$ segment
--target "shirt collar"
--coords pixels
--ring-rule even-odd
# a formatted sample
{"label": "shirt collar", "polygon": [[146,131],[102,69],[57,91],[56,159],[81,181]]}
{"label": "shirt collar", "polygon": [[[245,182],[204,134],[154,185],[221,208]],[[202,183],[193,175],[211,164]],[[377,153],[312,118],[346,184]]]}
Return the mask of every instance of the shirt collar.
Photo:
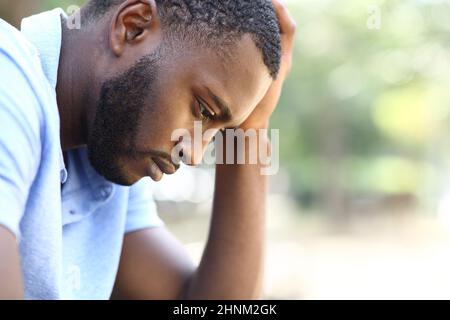
{"label": "shirt collar", "polygon": [[62,39],[61,16],[67,18],[67,16],[63,10],[59,8],[31,16],[22,20],[21,25],[21,31],[30,42],[37,48],[41,62],[42,68],[49,82],[53,88],[56,88],[58,70],[61,46]]}
{"label": "shirt collar", "polygon": [[[37,48],[43,71],[52,87],[56,90],[58,70],[62,40],[61,16],[67,19],[66,13],[62,9],[58,8],[53,10],[45,12],[23,19],[21,25],[21,31],[30,42]],[[108,200],[112,183],[105,179],[97,173],[88,160],[86,147],[75,150],[81,157],[83,161],[79,162],[86,171],[87,181],[93,191],[101,191],[100,199]],[[61,149],[60,155],[61,167],[61,183],[65,183],[68,178],[68,170],[71,175],[70,168],[66,168],[64,162],[63,154]],[[72,166],[72,172],[76,171],[75,166]],[[69,159],[69,167],[70,163],[72,159]],[[104,196],[106,193],[107,197]]]}
{"label": "shirt collar", "polygon": [[[41,65],[41,67],[49,83],[55,91],[56,95],[56,88],[58,71],[62,40],[61,16],[68,17],[62,9],[58,8],[53,10],[34,15],[23,19],[21,23],[21,32],[27,39],[37,50]],[[65,183],[68,175],[65,165],[62,151],[60,147],[59,153],[60,171],[60,179],[61,183]]]}

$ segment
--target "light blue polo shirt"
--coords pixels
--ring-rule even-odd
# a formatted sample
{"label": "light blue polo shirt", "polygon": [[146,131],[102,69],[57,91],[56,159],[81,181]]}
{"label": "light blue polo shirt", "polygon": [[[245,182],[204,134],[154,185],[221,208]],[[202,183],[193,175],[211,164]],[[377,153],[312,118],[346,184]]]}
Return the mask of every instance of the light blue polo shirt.
{"label": "light blue polo shirt", "polygon": [[153,183],[148,177],[131,187],[124,187],[110,183],[98,174],[89,163],[85,147],[67,153],[68,164],[65,168],[60,141],[60,122],[55,91],[61,43],[61,24],[60,15],[64,15],[63,10],[57,9],[22,20],[22,33],[0,19],[0,224],[10,230],[17,236],[20,252],[25,296],[29,299],[106,299],[110,298],[118,267],[124,234],[145,228],[160,227],[164,224],[158,217],[152,195]]}

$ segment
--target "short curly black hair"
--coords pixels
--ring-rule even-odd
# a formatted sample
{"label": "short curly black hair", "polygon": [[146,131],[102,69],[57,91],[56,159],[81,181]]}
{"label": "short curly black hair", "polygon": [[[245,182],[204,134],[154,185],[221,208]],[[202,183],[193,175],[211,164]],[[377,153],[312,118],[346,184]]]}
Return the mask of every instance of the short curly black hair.
{"label": "short curly black hair", "polygon": [[[215,47],[226,44],[233,44],[245,34],[249,34],[262,54],[263,60],[274,80],[279,72],[281,60],[281,37],[277,18],[271,0],[155,0],[165,33],[173,38],[196,41],[204,46]],[[88,17],[93,19],[103,16],[112,8],[122,3],[125,0],[90,0],[85,11]]]}

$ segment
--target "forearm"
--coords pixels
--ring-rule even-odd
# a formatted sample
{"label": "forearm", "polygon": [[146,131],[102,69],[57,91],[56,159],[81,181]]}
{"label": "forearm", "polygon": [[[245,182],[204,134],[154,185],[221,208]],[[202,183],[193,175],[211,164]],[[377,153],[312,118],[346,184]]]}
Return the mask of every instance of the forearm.
{"label": "forearm", "polygon": [[21,299],[23,299],[23,294],[20,269],[20,260],[15,238],[10,232],[0,225],[0,300]]}
{"label": "forearm", "polygon": [[[248,164],[248,158],[245,164],[218,164],[216,170],[216,183],[210,232],[207,244],[199,267],[192,279],[187,292],[187,299],[249,299],[259,298],[261,293],[264,263],[265,239],[265,228],[266,177],[261,172],[262,164]],[[236,154],[245,150],[247,156],[250,147],[247,143],[243,150],[237,150],[238,146],[234,145]],[[268,145],[268,139],[264,136],[257,139],[263,139],[263,145]]]}

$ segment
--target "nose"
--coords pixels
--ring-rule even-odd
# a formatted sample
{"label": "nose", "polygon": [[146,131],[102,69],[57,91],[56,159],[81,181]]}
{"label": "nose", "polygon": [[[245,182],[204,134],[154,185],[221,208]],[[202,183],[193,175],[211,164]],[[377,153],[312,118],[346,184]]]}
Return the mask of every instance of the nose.
{"label": "nose", "polygon": [[197,166],[201,164],[203,158],[208,145],[208,143],[207,142],[203,142],[200,148],[198,147],[193,146],[184,144],[181,148],[180,154],[182,162],[185,164],[189,166]]}
{"label": "nose", "polygon": [[189,136],[180,137],[177,147],[178,151],[178,155],[181,161],[185,164],[189,166],[196,166],[200,165],[207,149],[209,144],[217,131],[205,133],[201,140],[199,138],[197,141]]}

